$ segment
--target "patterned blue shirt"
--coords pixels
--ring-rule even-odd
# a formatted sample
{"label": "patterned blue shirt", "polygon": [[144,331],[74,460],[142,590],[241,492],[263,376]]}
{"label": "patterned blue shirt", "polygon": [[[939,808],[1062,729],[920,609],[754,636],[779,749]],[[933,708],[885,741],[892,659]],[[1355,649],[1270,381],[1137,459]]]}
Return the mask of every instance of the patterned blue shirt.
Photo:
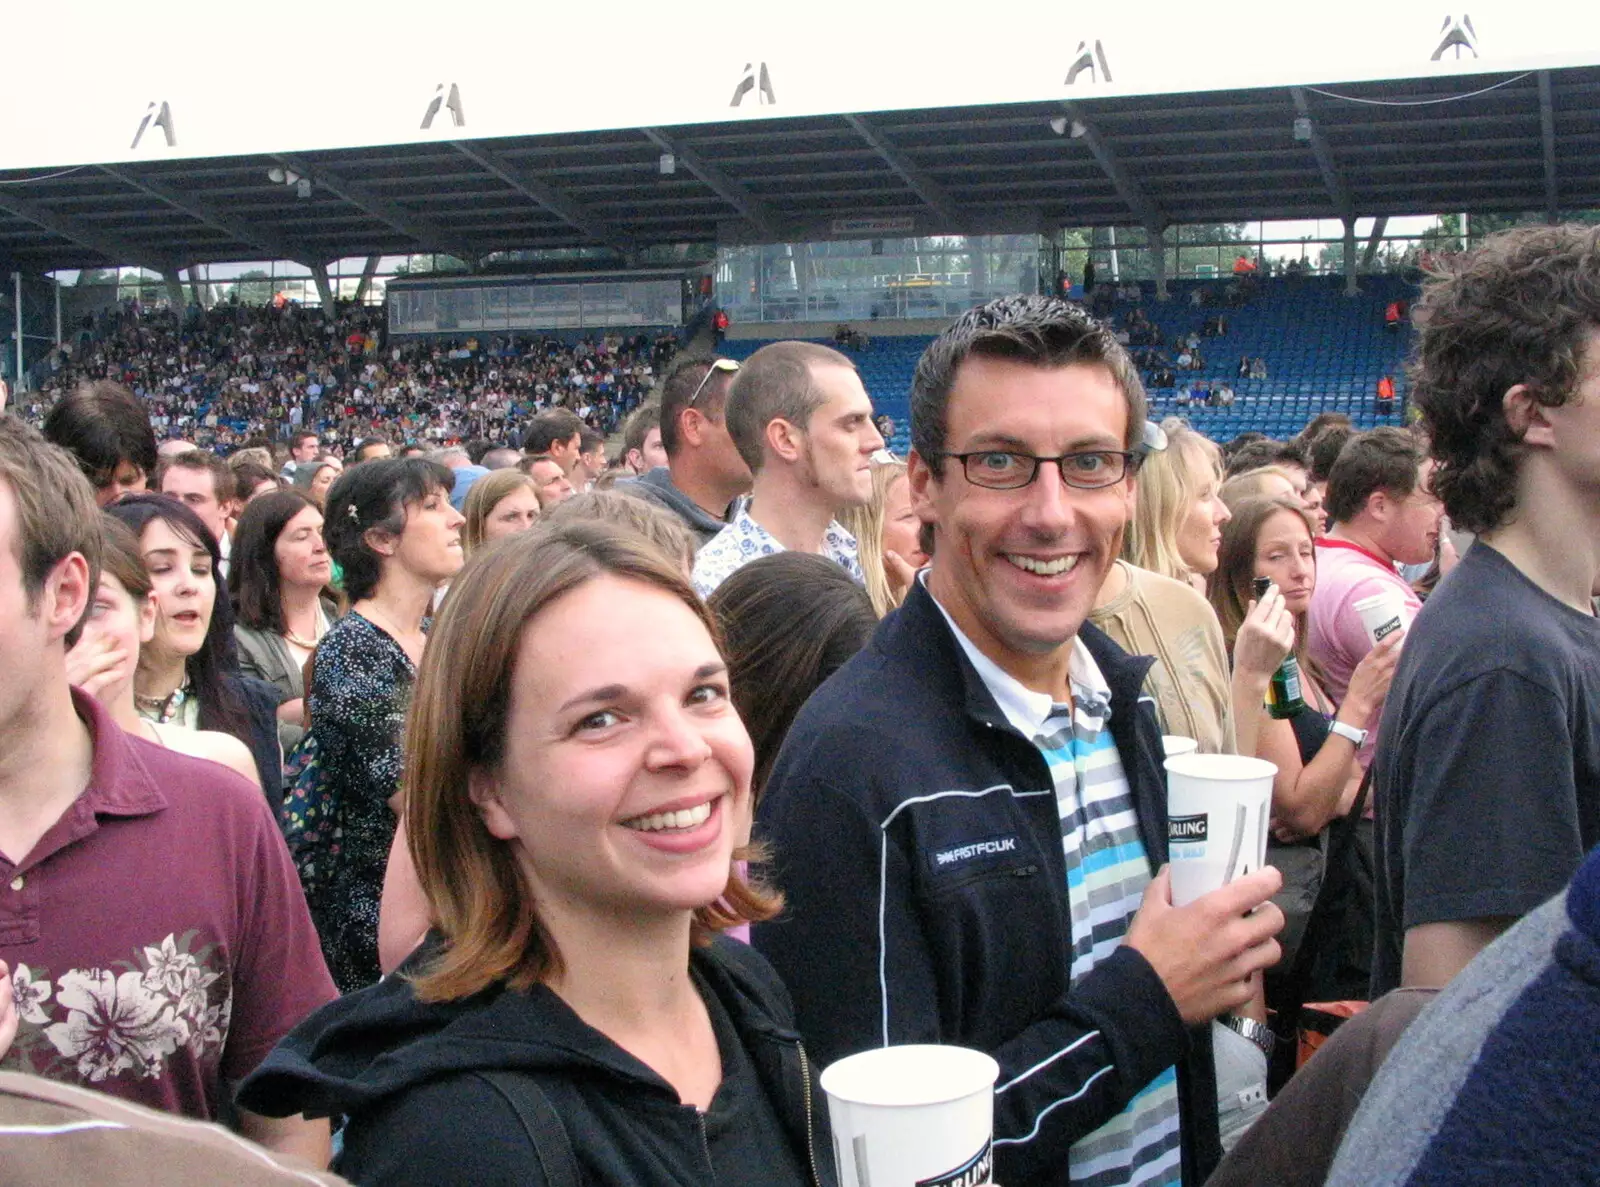
{"label": "patterned blue shirt", "polygon": [[[746,507],[740,509],[733,520],[698,552],[692,574],[693,585],[702,597],[708,597],[724,581],[742,566],[757,558],[783,552],[786,548],[753,518]],[[822,555],[838,564],[858,583],[864,584],[864,576],[858,559],[856,539],[836,521],[830,521],[823,538]]]}

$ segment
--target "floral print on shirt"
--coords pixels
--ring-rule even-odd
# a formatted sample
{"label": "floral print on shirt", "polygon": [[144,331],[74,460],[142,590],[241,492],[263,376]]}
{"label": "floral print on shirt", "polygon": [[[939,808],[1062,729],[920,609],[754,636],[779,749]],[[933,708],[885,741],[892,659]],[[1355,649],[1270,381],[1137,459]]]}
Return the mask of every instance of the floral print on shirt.
{"label": "floral print on shirt", "polygon": [[[696,557],[692,572],[692,584],[704,599],[741,567],[753,560],[785,551],[782,544],[750,516],[747,506],[740,508],[731,522],[701,548]],[[865,581],[858,557],[858,545],[853,535],[836,521],[830,521],[824,533],[822,555],[838,564],[860,585]]]}
{"label": "floral print on shirt", "polygon": [[155,1080],[164,1074],[170,1058],[181,1051],[197,1062],[216,1064],[227,1038],[233,1000],[228,980],[211,963],[218,950],[214,943],[196,947],[197,930],[140,948],[132,959],[111,968],[70,969],[57,974],[19,962],[13,973],[13,993],[21,1025],[8,1062],[45,1077],[96,1084],[122,1076]]}

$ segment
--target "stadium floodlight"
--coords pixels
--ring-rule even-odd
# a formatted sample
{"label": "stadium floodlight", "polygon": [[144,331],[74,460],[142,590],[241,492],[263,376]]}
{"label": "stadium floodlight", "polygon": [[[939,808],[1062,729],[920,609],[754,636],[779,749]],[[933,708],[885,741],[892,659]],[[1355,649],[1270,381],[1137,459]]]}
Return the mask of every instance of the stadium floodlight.
{"label": "stadium floodlight", "polygon": [[1049,120],[1049,126],[1054,134],[1058,136],[1064,136],[1066,133],[1068,120],[1063,116],[1058,116]]}
{"label": "stadium floodlight", "polygon": [[284,184],[286,180],[286,175],[285,170],[279,167],[272,167],[267,172],[267,176],[269,181],[275,184]]}

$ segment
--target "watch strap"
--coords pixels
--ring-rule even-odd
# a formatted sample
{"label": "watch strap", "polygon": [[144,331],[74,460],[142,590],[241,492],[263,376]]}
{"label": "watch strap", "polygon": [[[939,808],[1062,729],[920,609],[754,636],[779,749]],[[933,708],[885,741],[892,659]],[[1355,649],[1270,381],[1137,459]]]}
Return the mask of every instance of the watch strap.
{"label": "watch strap", "polygon": [[1364,744],[1369,735],[1369,731],[1361,729],[1344,722],[1334,719],[1330,725],[1330,731],[1351,741],[1359,748]]}
{"label": "watch strap", "polygon": [[1276,1036],[1269,1026],[1261,1022],[1231,1014],[1224,1014],[1216,1018],[1218,1022],[1260,1048],[1270,1059],[1276,1040]]}

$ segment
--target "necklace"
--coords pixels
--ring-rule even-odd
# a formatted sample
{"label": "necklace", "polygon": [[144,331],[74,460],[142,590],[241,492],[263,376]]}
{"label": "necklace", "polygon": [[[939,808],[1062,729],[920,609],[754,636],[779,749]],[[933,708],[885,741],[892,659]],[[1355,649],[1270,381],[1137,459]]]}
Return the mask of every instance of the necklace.
{"label": "necklace", "polygon": [[310,641],[303,639],[285,625],[283,636],[291,644],[306,651],[314,651],[326,631],[326,622],[322,611],[319,605],[317,612],[313,636]]}
{"label": "necklace", "polygon": [[168,723],[177,718],[186,702],[192,695],[187,678],[181,686],[165,697],[149,697],[134,693],[135,709],[145,718],[160,723]]}

